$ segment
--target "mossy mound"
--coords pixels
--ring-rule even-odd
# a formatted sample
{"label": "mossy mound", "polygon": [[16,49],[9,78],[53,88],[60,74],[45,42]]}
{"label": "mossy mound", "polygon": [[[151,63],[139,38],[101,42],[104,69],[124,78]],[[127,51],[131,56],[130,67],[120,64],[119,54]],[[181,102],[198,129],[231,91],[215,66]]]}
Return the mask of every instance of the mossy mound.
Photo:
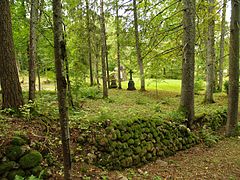
{"label": "mossy mound", "polygon": [[29,144],[29,139],[24,135],[16,135],[18,136],[14,136],[12,139],[11,144],[14,145],[19,146]]}
{"label": "mossy mound", "polygon": [[[106,167],[109,169],[120,169],[135,166],[139,166],[154,160],[158,157],[165,157],[173,154],[177,152],[175,151],[186,149],[198,143],[199,140],[197,136],[189,130],[186,126],[182,125],[172,122],[167,122],[160,119],[154,120],[146,120],[141,119],[131,122],[125,122],[113,124],[109,123],[105,123],[101,126],[96,129],[90,127],[86,133],[80,138],[81,142],[89,143],[92,147],[98,148],[95,152],[96,157],[94,160],[95,164]],[[97,125],[92,125],[95,127]]]}
{"label": "mossy mound", "polygon": [[42,156],[40,152],[31,149],[28,144],[30,141],[19,136],[14,136],[10,142],[10,144],[5,148],[5,152],[0,152],[2,153],[0,161],[0,177],[3,178],[11,180],[15,179],[16,174],[17,175],[23,177],[28,177],[32,175],[39,176],[42,170],[43,170],[41,166]]}
{"label": "mossy mound", "polygon": [[21,146],[12,145],[8,147],[6,151],[6,155],[10,160],[15,161],[19,159],[23,154],[23,148],[22,150]]}
{"label": "mossy mound", "polygon": [[42,157],[41,153],[35,150],[31,151],[27,154],[20,158],[19,162],[20,166],[24,169],[29,169],[37,166],[41,163],[42,159]]}
{"label": "mossy mound", "polygon": [[25,174],[24,170],[20,169],[16,169],[18,170],[13,170],[9,172],[7,176],[8,180],[14,180],[16,175],[23,177],[25,176]]}
{"label": "mossy mound", "polygon": [[7,172],[8,171],[12,170],[15,166],[17,164],[13,161],[8,161],[6,162],[1,162],[0,165],[0,175],[1,175]]}

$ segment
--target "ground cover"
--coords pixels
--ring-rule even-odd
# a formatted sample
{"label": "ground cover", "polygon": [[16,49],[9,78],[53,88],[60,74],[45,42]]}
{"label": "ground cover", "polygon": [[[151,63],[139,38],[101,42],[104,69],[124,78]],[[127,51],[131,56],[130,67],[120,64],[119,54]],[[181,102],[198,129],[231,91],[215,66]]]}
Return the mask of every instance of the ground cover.
{"label": "ground cover", "polygon": [[[110,171],[90,165],[83,161],[81,152],[83,147],[79,147],[78,139],[80,135],[79,129],[86,129],[94,122],[102,122],[107,120],[119,122],[131,119],[156,117],[160,117],[178,120],[182,116],[176,111],[179,104],[179,92],[173,91],[160,91],[156,92],[155,90],[143,92],[111,89],[109,92],[109,99],[101,100],[101,94],[95,93],[93,97],[89,98],[79,96],[79,99],[75,99],[75,109],[70,109],[69,113],[70,117],[71,147],[73,162],[73,175],[75,179],[122,179],[126,178],[131,179],[159,179],[163,178],[176,179],[191,179],[195,178],[204,179],[239,179],[239,156],[240,144],[238,138],[230,139],[223,139],[218,143],[214,143],[212,148],[208,148],[205,144],[202,143],[191,149],[179,152],[175,156],[163,159],[158,159],[154,162],[137,168],[132,168],[121,171]],[[60,132],[57,114],[57,99],[54,91],[43,91],[38,96],[35,106],[37,111],[36,115],[30,115],[28,105],[21,109],[22,113],[20,118],[13,114],[10,116],[5,116],[2,111],[0,118],[0,144],[1,146],[9,140],[13,134],[20,131],[25,133],[31,138],[31,146],[42,152],[47,152],[43,166],[48,168],[52,178],[60,179],[62,172],[62,164],[61,151]],[[196,102],[196,115],[201,116],[217,109],[226,109],[227,97],[225,93],[218,93],[214,95],[216,103],[209,105],[203,104],[204,95],[200,94],[195,96]],[[12,112],[4,112],[10,114]]]}

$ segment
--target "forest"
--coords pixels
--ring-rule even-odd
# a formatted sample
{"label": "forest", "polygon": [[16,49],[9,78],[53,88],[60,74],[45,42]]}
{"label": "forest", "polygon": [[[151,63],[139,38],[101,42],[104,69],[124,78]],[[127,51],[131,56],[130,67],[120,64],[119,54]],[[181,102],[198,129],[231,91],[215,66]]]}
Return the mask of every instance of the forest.
{"label": "forest", "polygon": [[121,180],[204,179],[240,179],[240,153],[239,90],[239,44],[240,0],[65,0],[0,0],[0,156],[0,180],[37,180],[46,179]]}

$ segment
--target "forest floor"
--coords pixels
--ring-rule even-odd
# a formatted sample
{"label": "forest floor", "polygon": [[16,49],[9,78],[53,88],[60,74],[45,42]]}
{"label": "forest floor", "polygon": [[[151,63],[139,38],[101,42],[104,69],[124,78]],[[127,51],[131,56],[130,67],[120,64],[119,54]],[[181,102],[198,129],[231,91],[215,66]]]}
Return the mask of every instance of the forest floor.
{"label": "forest floor", "polygon": [[[81,161],[77,146],[78,128],[86,127],[92,122],[101,121],[106,119],[110,119],[114,121],[119,121],[130,117],[143,116],[147,116],[151,114],[157,113],[167,117],[176,116],[172,111],[177,109],[179,101],[179,93],[166,91],[160,91],[157,93],[153,91],[141,92],[137,91],[131,92],[124,90],[110,90],[109,94],[110,98],[106,100],[100,98],[92,99],[85,98],[78,101],[77,106],[77,110],[69,110],[72,154],[74,154],[73,173],[73,179],[113,179],[111,180],[144,179],[155,180],[166,179],[240,179],[240,138],[224,138],[210,148],[204,144],[200,144],[188,150],[178,152],[173,156],[155,161],[138,168],[132,168],[121,171],[108,171],[105,169],[96,167],[92,165],[88,165]],[[23,118],[11,117],[0,114],[0,146],[4,145],[13,134],[17,131],[21,131],[26,133],[31,138],[32,144],[36,143],[40,144],[40,148],[46,149],[50,152],[55,163],[50,169],[53,179],[61,179],[62,173],[62,166],[60,134],[60,128],[57,119],[57,103],[55,93],[41,93],[41,97],[37,102],[37,107],[40,113],[39,117],[31,117],[24,111],[27,115]],[[206,105],[202,103],[204,95],[196,95],[196,112],[197,114],[217,108],[225,108],[227,100],[226,94],[223,93],[214,95],[216,103],[210,105]]]}

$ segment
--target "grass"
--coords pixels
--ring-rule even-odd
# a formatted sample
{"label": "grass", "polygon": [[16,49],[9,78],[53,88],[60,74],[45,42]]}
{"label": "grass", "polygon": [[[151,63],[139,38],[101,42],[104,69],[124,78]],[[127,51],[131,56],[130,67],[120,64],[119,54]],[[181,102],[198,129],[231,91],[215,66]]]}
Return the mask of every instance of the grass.
{"label": "grass", "polygon": [[[180,93],[181,87],[181,80],[167,79],[162,80],[160,79],[156,81],[156,79],[145,79],[146,90],[158,90],[167,91],[176,92]],[[134,80],[136,89],[140,89],[140,80],[141,79],[137,78],[132,79]],[[128,81],[123,81],[122,84],[123,89],[127,89],[128,83]]]}

